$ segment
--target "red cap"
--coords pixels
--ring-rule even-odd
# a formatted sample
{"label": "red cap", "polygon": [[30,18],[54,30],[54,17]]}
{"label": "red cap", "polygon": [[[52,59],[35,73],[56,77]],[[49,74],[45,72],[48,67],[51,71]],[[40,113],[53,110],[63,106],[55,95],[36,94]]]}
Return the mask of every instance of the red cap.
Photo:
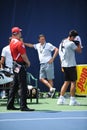
{"label": "red cap", "polygon": [[22,31],[23,30],[18,27],[13,27],[12,29],[12,33],[15,34],[16,34]]}

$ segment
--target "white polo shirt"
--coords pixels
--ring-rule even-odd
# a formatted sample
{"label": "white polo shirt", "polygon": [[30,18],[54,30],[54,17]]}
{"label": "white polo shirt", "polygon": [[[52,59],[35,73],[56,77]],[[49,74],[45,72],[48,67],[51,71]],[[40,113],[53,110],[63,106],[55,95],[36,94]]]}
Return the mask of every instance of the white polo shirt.
{"label": "white polo shirt", "polygon": [[50,43],[44,43],[42,46],[41,43],[36,43],[38,44],[34,44],[34,48],[38,51],[38,53],[40,64],[45,63],[47,63],[52,57],[52,50],[53,52],[55,48],[57,48]]}
{"label": "white polo shirt", "polygon": [[75,52],[75,49],[78,47],[73,43],[75,42],[68,40],[70,39],[66,39],[64,40],[60,43],[59,50],[59,54],[61,61],[61,66],[64,67],[71,67],[76,66]]}
{"label": "white polo shirt", "polygon": [[5,65],[10,68],[12,68],[13,64],[13,60],[11,55],[10,46],[8,45],[2,49],[1,57],[2,55],[5,59]]}

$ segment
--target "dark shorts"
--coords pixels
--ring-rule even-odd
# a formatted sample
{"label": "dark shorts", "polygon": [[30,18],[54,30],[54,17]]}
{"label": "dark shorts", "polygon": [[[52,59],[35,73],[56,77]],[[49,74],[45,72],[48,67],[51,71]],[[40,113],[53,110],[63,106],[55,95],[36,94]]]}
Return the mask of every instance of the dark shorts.
{"label": "dark shorts", "polygon": [[77,74],[76,67],[63,67],[64,71],[64,75],[65,81],[76,81],[77,79]]}

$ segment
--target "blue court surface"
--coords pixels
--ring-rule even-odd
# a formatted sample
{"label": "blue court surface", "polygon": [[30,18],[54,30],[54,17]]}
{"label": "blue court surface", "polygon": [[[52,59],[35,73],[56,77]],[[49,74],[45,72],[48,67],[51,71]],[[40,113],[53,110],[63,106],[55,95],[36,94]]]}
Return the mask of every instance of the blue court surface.
{"label": "blue court surface", "polygon": [[0,113],[0,130],[87,130],[87,111],[36,111],[34,112],[14,112],[4,113]]}

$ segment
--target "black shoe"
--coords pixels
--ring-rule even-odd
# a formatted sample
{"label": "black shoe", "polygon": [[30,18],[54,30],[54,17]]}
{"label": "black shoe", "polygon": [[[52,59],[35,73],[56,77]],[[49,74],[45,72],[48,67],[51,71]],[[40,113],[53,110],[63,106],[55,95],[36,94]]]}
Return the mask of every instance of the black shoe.
{"label": "black shoe", "polygon": [[27,107],[23,108],[21,108],[21,111],[35,111],[35,109],[31,109]]}
{"label": "black shoe", "polygon": [[7,107],[7,110],[20,110],[20,108],[15,108],[14,106],[12,107]]}

